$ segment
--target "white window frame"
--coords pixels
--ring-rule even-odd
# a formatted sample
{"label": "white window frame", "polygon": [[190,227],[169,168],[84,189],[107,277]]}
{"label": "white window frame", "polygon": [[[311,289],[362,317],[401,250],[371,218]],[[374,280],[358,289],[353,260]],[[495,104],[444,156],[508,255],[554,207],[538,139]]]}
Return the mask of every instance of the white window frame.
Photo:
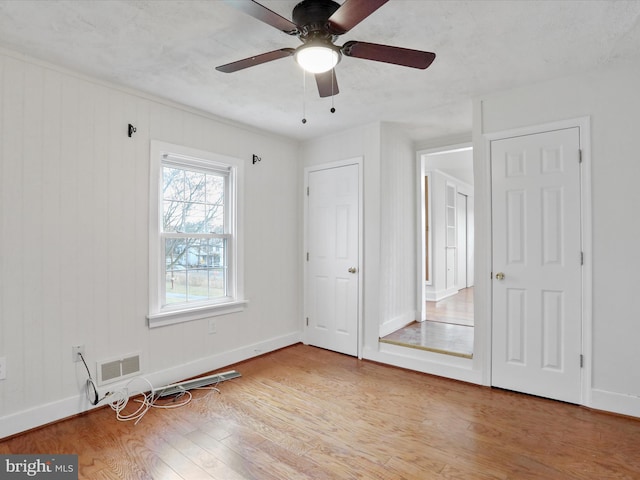
{"label": "white window frame", "polygon": [[[244,259],[242,225],[239,219],[243,218],[243,163],[240,159],[151,139],[150,148],[149,244],[149,301],[148,326],[152,328],[242,311],[248,302],[244,299],[243,264]],[[229,223],[227,246],[227,297],[209,302],[190,305],[162,305],[164,296],[165,278],[164,237],[162,233],[162,167],[166,158],[173,165],[227,170],[229,174],[228,191],[225,201],[226,219]]]}

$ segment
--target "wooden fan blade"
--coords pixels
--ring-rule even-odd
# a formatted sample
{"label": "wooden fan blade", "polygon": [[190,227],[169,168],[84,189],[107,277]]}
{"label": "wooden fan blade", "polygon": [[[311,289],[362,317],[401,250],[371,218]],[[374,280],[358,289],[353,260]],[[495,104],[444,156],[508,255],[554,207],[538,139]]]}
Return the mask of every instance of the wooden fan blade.
{"label": "wooden fan blade", "polygon": [[225,0],[225,3],[287,34],[294,35],[298,32],[298,27],[292,22],[260,4],[252,0]]}
{"label": "wooden fan blade", "polygon": [[335,71],[334,69],[328,71],[323,73],[319,73],[315,74],[315,77],[320,97],[336,96],[339,92]]}
{"label": "wooden fan blade", "polygon": [[346,33],[370,15],[389,0],[346,0],[328,19],[329,27],[334,34],[340,35]]}
{"label": "wooden fan blade", "polygon": [[353,41],[348,41],[342,48],[342,53],[347,56],[382,62],[421,69],[425,69],[430,66],[436,57],[435,53],[372,43]]}
{"label": "wooden fan blade", "polygon": [[288,48],[281,49],[258,55],[216,67],[216,70],[226,73],[230,73],[247,68],[258,65],[275,60],[293,55],[296,49]]}

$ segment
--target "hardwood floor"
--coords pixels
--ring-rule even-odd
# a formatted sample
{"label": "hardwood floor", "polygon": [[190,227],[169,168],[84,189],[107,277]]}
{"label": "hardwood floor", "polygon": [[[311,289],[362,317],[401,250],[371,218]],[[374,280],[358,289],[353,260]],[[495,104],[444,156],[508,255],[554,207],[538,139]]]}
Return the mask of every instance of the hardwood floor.
{"label": "hardwood floor", "polygon": [[382,365],[300,344],[232,366],[243,376],[220,385],[221,395],[196,392],[194,403],[174,410],[151,410],[138,424],[117,422],[111,409],[105,408],[0,442],[0,453],[79,453],[79,479],[114,479],[193,480],[204,479],[395,479],[640,479],[640,421],[592,411],[577,406],[464,383]]}
{"label": "hardwood floor", "polygon": [[474,326],[474,287],[469,287],[461,290],[456,294],[452,296],[436,302],[426,301],[426,316],[427,320],[459,325]]}

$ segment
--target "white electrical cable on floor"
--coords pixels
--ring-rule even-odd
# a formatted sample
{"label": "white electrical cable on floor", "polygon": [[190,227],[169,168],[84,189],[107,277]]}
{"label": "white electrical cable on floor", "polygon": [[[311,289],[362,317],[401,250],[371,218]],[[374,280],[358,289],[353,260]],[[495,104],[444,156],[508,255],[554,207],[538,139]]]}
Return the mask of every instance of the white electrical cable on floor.
{"label": "white electrical cable on floor", "polygon": [[[98,391],[82,353],[78,353],[87,371],[88,377],[85,387],[87,398],[92,405],[96,405],[104,400],[110,400],[110,406],[116,413],[116,417],[118,421],[133,421],[136,425],[151,408],[168,409],[178,408],[187,405],[193,400],[193,396],[190,391],[184,390],[172,399],[173,404],[160,404],[156,403],[159,397],[155,394],[169,387],[165,386],[155,389],[149,380],[141,376],[133,378],[122,388],[113,392],[107,392],[103,398],[99,398]],[[138,396],[142,395],[142,399],[134,398],[134,402],[141,404],[134,412],[126,414],[123,413],[131,398]],[[221,393],[217,387],[219,380],[213,387],[200,387],[195,390],[209,390],[209,393],[199,400],[207,398],[213,392]],[[130,391],[130,385],[137,381],[143,381],[146,387],[137,391]],[[174,403],[183,397],[187,398],[179,403]]]}
{"label": "white electrical cable on floor", "polygon": [[[151,407],[152,404],[155,397],[155,391],[152,384],[145,377],[135,377],[130,381],[121,389],[113,393],[111,396],[115,397],[115,400],[111,402],[110,406],[116,413],[116,417],[118,421],[130,421],[135,420],[134,424],[137,424]],[[124,414],[122,413],[128,403],[130,398],[139,394],[143,395],[143,400],[142,400],[139,408],[130,414]],[[138,392],[130,392],[129,387],[132,383],[139,380],[145,382],[149,388],[149,392],[144,394],[145,390]]]}

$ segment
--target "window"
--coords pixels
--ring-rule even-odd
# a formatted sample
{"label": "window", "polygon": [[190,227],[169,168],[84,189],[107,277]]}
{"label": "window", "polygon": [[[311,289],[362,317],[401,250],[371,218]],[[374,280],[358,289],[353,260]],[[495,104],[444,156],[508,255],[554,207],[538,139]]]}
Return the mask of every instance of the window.
{"label": "window", "polygon": [[150,327],[158,326],[242,310],[243,306],[239,261],[240,263],[237,215],[239,209],[238,190],[241,163],[235,159],[159,142],[152,142],[151,154],[150,245],[150,311],[148,317]]}

